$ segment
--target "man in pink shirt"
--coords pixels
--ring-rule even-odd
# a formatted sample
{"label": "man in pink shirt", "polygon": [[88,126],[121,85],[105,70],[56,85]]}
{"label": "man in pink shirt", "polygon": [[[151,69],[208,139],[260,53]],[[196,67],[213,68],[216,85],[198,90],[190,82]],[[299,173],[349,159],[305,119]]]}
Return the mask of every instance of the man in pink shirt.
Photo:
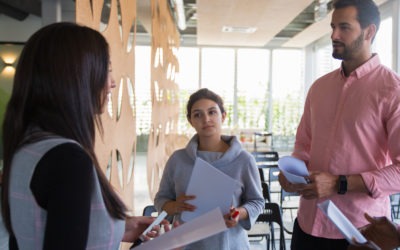
{"label": "man in pink shirt", "polygon": [[380,64],[378,55],[371,52],[371,45],[380,25],[380,15],[376,4],[371,0],[336,0],[334,4],[334,10],[331,23],[332,33],[333,57],[343,61],[340,68],[316,80],[309,90],[302,118],[298,128],[293,156],[306,162],[310,175],[311,184],[292,184],[281,174],[279,179],[283,189],[292,192],[298,192],[301,196],[298,214],[294,225],[291,246],[292,250],[311,250],[315,249],[334,250],[347,249],[348,243],[332,222],[317,208],[317,204],[328,199],[332,200],[358,229],[368,223],[364,216],[365,211],[374,216],[385,216],[390,218],[390,206],[389,195],[400,192],[400,77],[391,70]]}

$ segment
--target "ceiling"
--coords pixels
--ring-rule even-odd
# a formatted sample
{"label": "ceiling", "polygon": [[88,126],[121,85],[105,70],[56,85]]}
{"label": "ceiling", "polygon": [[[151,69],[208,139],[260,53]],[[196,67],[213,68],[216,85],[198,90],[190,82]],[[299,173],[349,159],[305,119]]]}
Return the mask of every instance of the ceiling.
{"label": "ceiling", "polygon": [[[202,46],[217,46],[264,47],[304,47],[322,37],[330,32],[330,21],[331,15],[330,4],[332,0],[197,0],[168,0],[174,17],[179,21],[178,8],[180,1],[183,3],[185,29],[178,29],[181,35],[182,40],[181,44],[186,44]],[[41,16],[41,0],[0,0],[0,14],[4,14],[18,20],[24,20],[29,14]],[[137,10],[138,24],[137,31],[139,35],[148,36],[151,30],[151,7],[150,0],[137,0]],[[381,4],[387,0],[374,0],[377,4]],[[75,0],[59,0],[63,2],[75,2]]]}
{"label": "ceiling", "polygon": [[[200,46],[224,46],[259,47],[303,47],[318,39],[329,32],[329,28],[330,16],[328,7],[325,12],[319,12],[316,10],[323,10],[319,6],[330,6],[331,0],[213,0],[182,0],[184,5],[184,9],[186,20],[186,30],[179,29],[183,43],[194,43]],[[146,30],[150,30],[151,19],[145,17],[150,17],[150,1],[138,1],[138,18],[142,26]],[[176,16],[176,0],[169,0],[175,18]],[[301,36],[299,35],[313,26],[314,32]],[[324,19],[329,20],[326,25],[322,22]]]}
{"label": "ceiling", "polygon": [[[179,29],[182,39],[183,44],[194,44],[200,46],[229,46],[252,47],[287,47],[302,48],[330,33],[331,9],[332,0],[196,0],[181,0],[183,2],[187,29],[183,30]],[[150,1],[138,0],[138,17],[140,25],[144,31],[151,29],[151,24]],[[178,4],[179,0],[168,0],[175,18],[178,16],[175,11]],[[374,0],[379,5],[388,0]],[[255,31],[252,33],[245,33],[249,31]]]}

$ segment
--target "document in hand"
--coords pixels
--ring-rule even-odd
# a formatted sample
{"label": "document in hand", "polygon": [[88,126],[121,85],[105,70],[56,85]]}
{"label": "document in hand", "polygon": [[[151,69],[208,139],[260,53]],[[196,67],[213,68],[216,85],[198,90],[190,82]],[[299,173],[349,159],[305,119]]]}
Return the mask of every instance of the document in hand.
{"label": "document in hand", "polygon": [[195,211],[191,212],[188,211],[182,212],[181,219],[186,222],[208,212],[217,207],[221,208],[221,213],[225,214],[229,213],[232,202],[233,195],[236,189],[240,188],[240,183],[200,158],[197,157],[193,170],[186,192],[187,195],[195,195],[196,198],[187,202],[197,207]]}
{"label": "document in hand", "polygon": [[351,243],[353,238],[354,238],[360,243],[365,243],[367,240],[348,219],[337,207],[331,200],[327,200],[323,202],[318,204],[319,209],[321,209],[324,214],[329,218],[331,222],[333,222],[349,243]]}
{"label": "document in hand", "polygon": [[305,177],[309,176],[309,174],[306,166],[304,162],[294,157],[290,156],[284,156],[278,160],[278,166],[288,181],[292,183],[300,183],[307,184],[308,182],[306,178]]}
{"label": "document in hand", "polygon": [[174,249],[191,243],[205,238],[221,232],[227,229],[224,221],[223,216],[219,208],[217,208],[189,222],[183,224],[175,228],[170,231],[163,234],[134,248],[136,250],[143,250],[166,249],[164,250]]}

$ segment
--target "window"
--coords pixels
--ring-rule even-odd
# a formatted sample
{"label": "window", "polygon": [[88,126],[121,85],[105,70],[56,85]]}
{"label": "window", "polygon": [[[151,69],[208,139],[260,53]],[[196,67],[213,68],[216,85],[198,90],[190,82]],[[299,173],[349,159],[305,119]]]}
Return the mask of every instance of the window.
{"label": "window", "polygon": [[392,39],[392,17],[389,17],[381,21],[380,27],[373,43],[373,51],[375,51],[378,53],[381,63],[390,68],[393,68],[392,57],[392,47],[391,43]]}
{"label": "window", "polygon": [[237,128],[255,128],[263,130],[268,130],[268,121],[269,117],[268,113],[269,93],[269,67],[270,51],[265,49],[238,49],[237,56],[237,115],[238,119]]}
{"label": "window", "polygon": [[200,82],[201,87],[208,88],[216,93],[221,96],[224,101],[224,104],[228,114],[227,118],[224,123],[225,128],[232,126],[233,124],[232,120],[233,116],[234,85],[235,69],[235,56],[234,49],[216,48],[203,48],[201,51],[201,84]]}
{"label": "window", "polygon": [[182,47],[178,49],[179,71],[179,75],[177,81],[180,91],[179,99],[180,105],[180,110],[178,126],[178,132],[187,134],[191,135],[195,132],[187,121],[186,114],[186,105],[190,95],[199,88],[199,66],[200,62],[199,53],[199,48],[187,47]]}
{"label": "window", "polygon": [[304,52],[301,50],[278,49],[273,50],[272,59],[272,94],[273,98],[272,113],[272,131],[274,135],[274,147],[284,150],[289,150],[293,147],[294,141],[294,137],[296,133],[297,127],[300,120],[303,108],[304,78]]}
{"label": "window", "polygon": [[135,93],[136,101],[135,99],[136,111],[136,132],[138,136],[142,134],[148,134],[150,130],[151,114],[152,107],[150,91],[150,79],[151,51],[149,46],[135,46]]}
{"label": "window", "polygon": [[[194,130],[186,120],[186,104],[190,94],[200,88],[206,87],[217,93],[223,98],[228,115],[224,125],[226,133],[238,134],[238,129],[256,129],[274,132],[274,146],[281,149],[290,150],[293,145],[295,132],[303,109],[304,77],[304,51],[299,49],[277,49],[272,51],[267,49],[234,48],[207,48],[181,47],[178,51],[178,58],[180,65],[177,81],[180,91],[180,107],[179,132],[192,135]],[[136,95],[138,134],[144,131],[148,131],[151,115],[151,107],[148,84],[151,82],[148,75],[150,62],[142,60],[150,55],[150,48],[139,47],[136,53]],[[271,64],[273,65],[271,74]]]}

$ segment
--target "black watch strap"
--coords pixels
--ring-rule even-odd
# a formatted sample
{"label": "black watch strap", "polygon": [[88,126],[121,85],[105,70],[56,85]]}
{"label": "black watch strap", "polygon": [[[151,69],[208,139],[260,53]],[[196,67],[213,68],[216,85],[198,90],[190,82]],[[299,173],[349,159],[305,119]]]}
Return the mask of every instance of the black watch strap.
{"label": "black watch strap", "polygon": [[339,175],[339,183],[338,194],[345,194],[347,191],[347,177],[344,175]]}

